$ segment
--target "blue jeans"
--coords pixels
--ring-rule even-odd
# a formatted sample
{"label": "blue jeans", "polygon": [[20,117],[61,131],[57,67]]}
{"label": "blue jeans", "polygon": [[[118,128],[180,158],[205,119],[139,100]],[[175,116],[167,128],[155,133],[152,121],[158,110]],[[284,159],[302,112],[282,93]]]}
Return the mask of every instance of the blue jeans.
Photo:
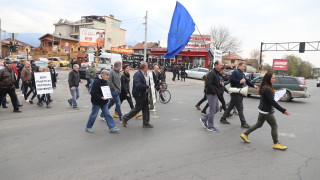
{"label": "blue jeans", "polygon": [[90,92],[92,88],[94,80],[96,80],[94,78],[90,78],[89,91]]}
{"label": "blue jeans", "polygon": [[102,111],[102,113],[106,120],[106,122],[110,130],[115,128],[116,126],[114,120],[110,114],[109,112],[108,105],[109,104],[102,105],[98,105],[92,104],[92,110],[87,123],[86,128],[92,128],[95,121],[97,117],[100,108]]}
{"label": "blue jeans", "polygon": [[74,107],[78,107],[77,104],[76,100],[79,98],[79,87],[71,87],[75,89],[73,90],[70,89],[70,92],[72,96],[72,98],[68,100],[71,100],[73,108]]}
{"label": "blue jeans", "polygon": [[109,109],[115,104],[116,104],[116,108],[115,110],[119,116],[120,117],[122,116],[121,107],[120,108],[121,104],[120,97],[118,91],[116,90],[112,91],[111,92],[113,98],[109,101],[108,105],[108,109]]}

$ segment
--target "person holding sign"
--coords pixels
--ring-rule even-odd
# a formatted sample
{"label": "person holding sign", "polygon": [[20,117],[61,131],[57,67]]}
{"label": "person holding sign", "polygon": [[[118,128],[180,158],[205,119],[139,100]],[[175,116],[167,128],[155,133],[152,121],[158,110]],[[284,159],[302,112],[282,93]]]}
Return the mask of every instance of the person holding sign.
{"label": "person holding sign", "polygon": [[94,82],[93,83],[92,88],[90,92],[91,96],[92,110],[87,123],[85,130],[88,132],[93,133],[93,129],[92,128],[95,121],[98,115],[99,109],[101,109],[102,113],[106,120],[107,125],[109,128],[109,132],[112,133],[119,133],[120,130],[117,128],[113,118],[110,114],[108,107],[108,99],[112,98],[111,92],[109,87],[108,84],[109,75],[110,75],[109,71],[105,70],[104,69],[101,73],[100,77],[96,78]]}
{"label": "person holding sign", "polygon": [[135,73],[133,79],[133,85],[132,94],[135,99],[136,103],[135,107],[127,114],[124,115],[122,121],[123,126],[126,127],[128,121],[132,118],[139,112],[142,110],[143,118],[143,128],[154,128],[152,127],[154,126],[149,123],[150,119],[149,105],[148,100],[148,92],[150,87],[149,80],[147,76],[148,65],[146,62],[142,62],[139,67],[141,69]]}
{"label": "person holding sign", "polygon": [[248,136],[251,132],[255,131],[258,128],[262,127],[262,126],[266,120],[271,127],[271,132],[274,144],[273,148],[276,149],[283,150],[287,149],[287,147],[280,144],[279,140],[278,139],[277,125],[276,120],[274,116],[274,107],[281,112],[286,115],[289,115],[289,112],[285,109],[280,106],[274,99],[274,96],[275,92],[273,88],[273,85],[275,81],[275,76],[273,73],[270,72],[266,73],[262,80],[262,82],[259,90],[260,98],[260,103],[258,108],[259,114],[258,119],[256,124],[251,127],[244,133],[239,136],[247,143],[250,143]]}

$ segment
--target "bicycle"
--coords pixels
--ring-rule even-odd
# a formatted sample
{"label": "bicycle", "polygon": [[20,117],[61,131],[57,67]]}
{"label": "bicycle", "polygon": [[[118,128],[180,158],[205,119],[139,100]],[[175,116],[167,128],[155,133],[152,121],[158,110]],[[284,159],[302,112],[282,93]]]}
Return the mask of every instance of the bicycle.
{"label": "bicycle", "polygon": [[164,82],[165,83],[160,83],[160,87],[159,85],[160,89],[156,92],[159,94],[159,101],[164,104],[168,103],[171,99],[171,94],[169,90],[167,90],[168,85]]}

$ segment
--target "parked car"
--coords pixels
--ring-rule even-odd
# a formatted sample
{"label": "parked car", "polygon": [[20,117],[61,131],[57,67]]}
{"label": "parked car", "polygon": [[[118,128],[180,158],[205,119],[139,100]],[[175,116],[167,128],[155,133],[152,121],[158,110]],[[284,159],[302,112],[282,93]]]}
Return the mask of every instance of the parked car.
{"label": "parked car", "polygon": [[305,84],[306,84],[306,80],[305,77],[297,77]]}
{"label": "parked car", "polygon": [[56,67],[60,67],[58,66],[62,67],[65,67],[70,64],[70,62],[66,60],[61,59],[63,58],[57,57],[49,57],[48,60],[48,62],[53,62],[53,65]]}
{"label": "parked car", "polygon": [[[262,77],[266,74],[264,73],[254,73],[252,80],[259,77]],[[245,73],[246,78],[249,79],[250,79],[251,73]]]}
{"label": "parked car", "polygon": [[[22,55],[14,55],[14,61],[16,61],[25,60],[26,58]],[[4,59],[10,59],[11,61],[13,57],[11,55],[9,56],[8,56]]]}
{"label": "parked car", "polygon": [[209,69],[205,68],[193,68],[195,69],[187,70],[185,71],[186,75],[187,78],[191,78],[200,79],[204,80],[205,76],[209,71]]}
{"label": "parked car", "polygon": [[[48,63],[47,62],[39,61],[35,61],[36,66],[39,66],[40,70],[41,71],[43,70],[41,69],[48,67]],[[56,78],[58,76],[58,72],[56,70]]]}
{"label": "parked car", "polygon": [[[285,101],[290,101],[294,98],[307,98],[311,96],[308,94],[307,87],[298,77],[290,76],[278,76],[277,74],[275,83],[273,84],[273,88],[276,90],[286,89],[287,90],[286,93],[280,100]],[[259,77],[251,81],[254,85],[260,86],[263,77]],[[257,90],[251,87],[249,87],[248,91],[248,95],[259,95]]]}
{"label": "parked car", "polygon": [[48,58],[38,58],[38,62],[39,61],[47,62],[48,64]]}
{"label": "parked car", "polygon": [[317,80],[317,87],[320,87],[320,77],[318,77]]}

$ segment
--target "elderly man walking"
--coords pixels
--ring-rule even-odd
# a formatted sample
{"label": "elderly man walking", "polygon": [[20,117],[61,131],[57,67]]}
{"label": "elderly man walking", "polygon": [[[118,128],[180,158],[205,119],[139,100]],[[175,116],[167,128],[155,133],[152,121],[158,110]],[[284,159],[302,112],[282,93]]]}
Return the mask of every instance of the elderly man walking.
{"label": "elderly man walking", "polygon": [[9,94],[14,109],[13,112],[15,112],[20,113],[19,107],[17,103],[17,96],[15,92],[15,85],[14,87],[15,81],[15,73],[13,69],[13,65],[11,60],[9,60],[6,62],[6,66],[5,68],[0,70],[0,99],[1,101],[3,97],[6,97],[6,94]]}
{"label": "elderly man walking", "polygon": [[80,95],[79,94],[79,83],[83,83],[82,82],[79,75],[79,66],[78,64],[74,64],[73,66],[73,70],[69,73],[68,80],[70,91],[72,98],[68,99],[68,102],[73,109],[78,110],[79,110],[76,100],[78,99]]}

